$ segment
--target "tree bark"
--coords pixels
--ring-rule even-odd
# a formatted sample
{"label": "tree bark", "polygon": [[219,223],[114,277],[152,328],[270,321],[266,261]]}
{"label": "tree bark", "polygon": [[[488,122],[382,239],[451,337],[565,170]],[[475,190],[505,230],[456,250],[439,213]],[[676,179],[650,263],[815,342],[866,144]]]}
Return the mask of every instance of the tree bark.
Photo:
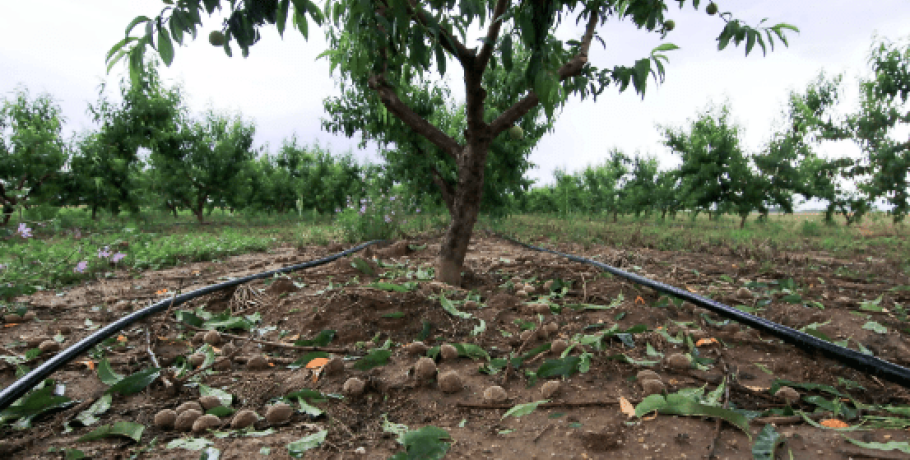
{"label": "tree bark", "polygon": [[460,286],[462,278],[461,273],[470,241],[478,216],[482,197],[484,174],[484,168],[489,147],[484,143],[471,144],[467,146],[458,159],[459,169],[459,178],[458,185],[455,190],[454,202],[451,211],[451,221],[441,245],[436,264],[436,279],[454,286]]}
{"label": "tree bark", "polygon": [[748,216],[747,214],[745,215],[741,215],[741,219],[739,227],[741,229],[743,229]]}

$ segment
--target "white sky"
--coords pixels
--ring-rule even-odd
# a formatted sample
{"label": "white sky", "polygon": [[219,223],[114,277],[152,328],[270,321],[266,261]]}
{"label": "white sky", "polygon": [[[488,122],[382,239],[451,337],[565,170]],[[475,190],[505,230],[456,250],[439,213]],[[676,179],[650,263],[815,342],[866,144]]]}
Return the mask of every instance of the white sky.
{"label": "white sky", "polygon": [[[718,53],[715,38],[724,25],[722,20],[691,9],[690,2],[682,10],[671,0],[669,14],[678,27],[665,38],[682,48],[669,53],[666,82],[658,87],[651,81],[644,101],[629,88],[623,95],[609,87],[596,101],[572,98],[557,121],[555,131],[545,137],[529,157],[538,167],[530,172],[531,177],[549,183],[554,169],[561,166],[573,171],[601,160],[611,146],[617,146],[629,153],[654,153],[667,168],[675,159],[661,144],[656,124],[681,126],[709,103],[729,99],[735,117],[745,128],[746,145],[755,152],[769,137],[791,89],[800,90],[823,69],[829,74],[846,72],[846,87],[854,91],[857,77],[867,73],[866,56],[875,34],[895,40],[910,35],[910,3],[906,0],[875,0],[869,3],[852,0],[720,0],[719,7],[752,24],[768,16],[769,23],[786,22],[798,26],[802,33],[790,35],[790,48],[778,46],[764,58],[759,50],[744,58],[744,49],[731,47]],[[282,41],[274,28],[264,29],[263,38],[244,60],[236,48],[233,59],[207,43],[208,32],[220,26],[220,19],[207,19],[198,39],[177,49],[174,64],[161,70],[164,78],[183,83],[191,108],[200,112],[208,103],[217,108],[239,110],[257,123],[257,144],[268,143],[273,151],[295,131],[303,143],[319,142],[338,154],[352,149],[356,157],[377,160],[375,147],[357,150],[359,138],[349,139],[321,131],[322,99],[337,94],[325,60],[313,60],[326,46],[321,30],[311,25],[308,43],[297,31],[287,30]],[[0,95],[6,96],[19,84],[25,84],[32,93],[49,92],[62,104],[68,133],[93,128],[85,108],[97,99],[97,86],[105,78],[114,89],[125,69],[120,64],[106,77],[104,57],[109,48],[123,37],[125,26],[137,15],[155,16],[164,5],[159,1],[89,0],[0,1]],[[640,32],[628,23],[609,22],[598,30],[609,48],[593,43],[590,61],[597,66],[631,65],[660,43],[659,35]],[[572,20],[557,33],[561,39],[579,38],[583,29]],[[453,63],[448,66],[452,84],[461,82],[461,71]],[[849,144],[831,148],[837,155],[851,151]],[[455,86],[452,94],[463,97],[463,87]]]}

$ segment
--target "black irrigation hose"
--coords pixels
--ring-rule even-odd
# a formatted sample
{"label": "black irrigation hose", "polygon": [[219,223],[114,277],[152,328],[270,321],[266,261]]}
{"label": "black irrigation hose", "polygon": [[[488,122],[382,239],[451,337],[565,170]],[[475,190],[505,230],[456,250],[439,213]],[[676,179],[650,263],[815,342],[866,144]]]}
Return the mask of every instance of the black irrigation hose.
{"label": "black irrigation hose", "polygon": [[285,273],[326,264],[372,245],[383,242],[385,240],[374,240],[328,257],[261,273],[209,286],[161,301],[124,317],[117,321],[106,326],[59,353],[0,392],[0,411],[4,410],[38,384],[62,366],[106,339],[139,320],[168,309],[172,305],[176,306],[198,297],[252,281],[258,279],[268,278],[276,274]]}
{"label": "black irrigation hose", "polygon": [[782,340],[790,343],[807,352],[818,351],[825,356],[857,370],[881,377],[910,389],[910,369],[892,363],[873,356],[866,355],[851,349],[839,346],[805,333],[741,311],[726,305],[681,289],[645,278],[610,266],[603,263],[576,256],[526,244],[500,234],[492,232],[496,236],[523,247],[537,251],[550,253],[564,257],[574,261],[592,265],[612,274],[672,296],[683,299],[718,314],[772,335]]}

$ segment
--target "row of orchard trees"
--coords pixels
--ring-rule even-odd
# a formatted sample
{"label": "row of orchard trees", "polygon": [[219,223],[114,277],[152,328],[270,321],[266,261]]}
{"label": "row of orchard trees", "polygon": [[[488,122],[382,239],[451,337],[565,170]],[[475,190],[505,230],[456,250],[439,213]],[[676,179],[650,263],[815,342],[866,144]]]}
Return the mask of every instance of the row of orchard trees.
{"label": "row of orchard trees", "polygon": [[117,215],[123,211],[134,212],[150,207],[171,211],[190,210],[201,223],[206,212],[216,208],[264,210],[282,212],[297,209],[315,210],[322,213],[344,206],[347,197],[359,195],[366,176],[376,175],[376,168],[357,164],[350,155],[334,156],[317,146],[300,145],[295,137],[285,140],[276,154],[253,147],[255,125],[238,114],[222,113],[210,108],[201,114],[191,115],[179,87],[165,86],[152,62],[140,81],[121,84],[119,102],[110,101],[102,84],[98,101],[88,108],[98,128],[64,139],[61,109],[52,96],[45,94],[32,97],[26,88],[19,88],[0,102],[0,203],[3,207],[2,223],[6,226],[14,212],[36,206],[86,206],[95,218],[101,210]]}
{"label": "row of orchard trees", "polygon": [[[901,222],[910,210],[910,140],[903,140],[910,122],[910,42],[900,44],[881,39],[873,45],[869,58],[872,75],[859,81],[860,104],[856,111],[844,114],[839,105],[842,98],[842,76],[829,77],[822,74],[803,91],[791,93],[785,111],[785,122],[757,154],[746,153],[741,137],[742,128],[733,121],[728,105],[710,107],[697,115],[686,128],[660,127],[662,142],[681,161],[676,169],[660,170],[656,158],[645,156],[630,156],[616,149],[610,151],[603,162],[575,173],[556,171],[554,185],[536,188],[517,201],[519,209],[528,212],[577,212],[612,215],[614,220],[620,214],[659,214],[663,217],[681,212],[739,215],[742,227],[750,214],[756,212],[765,217],[772,208],[791,214],[798,199],[826,202],[826,219],[831,222],[836,214],[844,216],[848,225],[857,222],[872,209],[875,202],[884,202],[895,222]],[[836,142],[853,142],[863,154],[856,157],[834,157],[822,154]]]}

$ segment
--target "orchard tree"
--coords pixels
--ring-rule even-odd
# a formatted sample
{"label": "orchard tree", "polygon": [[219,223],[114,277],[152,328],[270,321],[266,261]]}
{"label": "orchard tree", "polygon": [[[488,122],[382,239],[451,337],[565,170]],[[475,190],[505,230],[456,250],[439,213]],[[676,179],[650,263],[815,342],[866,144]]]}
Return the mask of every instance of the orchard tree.
{"label": "orchard tree", "polygon": [[[222,28],[209,34],[209,40],[230,55],[234,43],[247,55],[259,38],[258,28],[273,25],[283,34],[289,17],[306,38],[310,19],[321,25],[327,16],[327,33],[331,48],[324,53],[330,60],[332,69],[373,90],[388,111],[441,150],[455,162],[458,174],[452,202],[450,225],[443,240],[436,264],[437,279],[452,284],[460,284],[463,263],[480,207],[489,152],[494,139],[508,131],[540,104],[549,118],[573,93],[583,98],[600,95],[611,83],[623,91],[630,86],[643,95],[650,75],[662,82],[666,57],[663,52],[678,48],[668,42],[653,49],[651,54],[631,64],[600,69],[588,62],[590,47],[597,34],[597,28],[606,24],[608,19],[628,20],[642,31],[667,35],[676,25],[667,15],[668,0],[584,0],[534,1],[515,4],[508,0],[465,0],[456,5],[455,0],[422,2],[415,0],[326,0],[323,12],[310,0],[255,0],[223,2],[219,0],[169,0],[160,15],[154,18],[139,16],[126,29],[127,36],[113,47],[107,56],[111,64],[127,56],[134,80],[142,70],[143,52],[152,45],[168,65],[174,59],[174,41],[181,44],[187,32],[194,35],[203,15],[225,4],[230,8]],[[446,72],[451,60],[462,68],[466,96],[464,142],[460,142],[415,112],[399,89],[411,73]],[[763,50],[774,43],[774,36],[786,44],[785,31],[798,29],[787,24],[752,27],[727,12],[718,15],[723,27],[718,37],[718,49],[723,49],[731,42],[745,45],[747,55],[757,43]],[[500,64],[508,71],[517,66],[524,78],[507,92],[511,105],[494,116],[487,115],[489,88],[484,88],[484,73]],[[571,18],[586,25],[577,40],[563,42],[555,37],[556,27]],[[470,47],[466,33],[479,27],[486,28],[478,46]],[[520,41],[531,53],[527,60],[514,60],[515,41]],[[144,33],[130,37],[134,27],[144,24]],[[714,3],[706,9],[710,15],[718,12]],[[681,8],[687,1],[676,0]],[[691,1],[696,9],[701,1]]]}
{"label": "orchard tree", "polygon": [[8,99],[4,98],[0,104],[0,206],[3,210],[2,225],[7,225],[13,212],[16,207],[26,207],[38,197],[51,179],[57,175],[66,162],[68,154],[62,135],[62,123],[61,110],[57,102],[49,94],[43,94],[33,99],[26,88],[20,87],[14,91],[13,97]]}
{"label": "orchard tree", "polygon": [[600,214],[613,213],[613,221],[617,222],[625,192],[625,184],[628,179],[627,175],[629,172],[630,158],[619,149],[614,147],[609,151],[606,159],[601,164],[587,167],[581,173],[583,184],[593,206],[589,211]]}
{"label": "orchard tree", "polygon": [[299,145],[295,135],[289,139],[285,139],[281,148],[276,156],[276,165],[286,170],[292,184],[291,189],[294,194],[294,205],[299,198],[301,208],[312,210],[325,214],[333,213],[335,209],[345,207],[348,197],[359,196],[361,187],[361,169],[350,153],[343,155],[335,156],[317,144],[311,146]]}

